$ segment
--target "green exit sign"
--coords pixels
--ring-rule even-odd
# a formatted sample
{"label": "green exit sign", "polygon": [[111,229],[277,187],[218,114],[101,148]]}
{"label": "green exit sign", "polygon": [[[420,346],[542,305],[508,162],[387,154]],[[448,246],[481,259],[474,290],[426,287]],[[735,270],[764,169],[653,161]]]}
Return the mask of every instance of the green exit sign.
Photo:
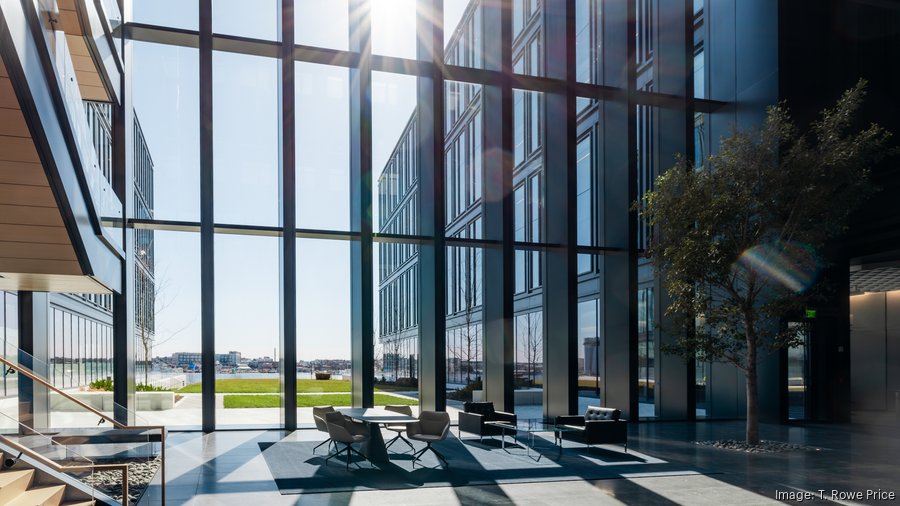
{"label": "green exit sign", "polygon": [[808,319],[812,319],[816,318],[817,313],[816,309],[807,308],[806,310],[805,308],[805,317]]}

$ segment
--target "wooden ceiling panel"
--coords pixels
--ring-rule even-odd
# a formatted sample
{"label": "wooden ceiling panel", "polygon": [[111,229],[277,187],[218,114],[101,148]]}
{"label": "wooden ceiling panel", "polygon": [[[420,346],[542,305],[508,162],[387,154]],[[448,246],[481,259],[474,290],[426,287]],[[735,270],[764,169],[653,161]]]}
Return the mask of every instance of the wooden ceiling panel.
{"label": "wooden ceiling panel", "polygon": [[57,204],[49,188],[49,187],[17,185],[4,184],[0,183],[0,204],[27,206],[45,207],[56,208]]}
{"label": "wooden ceiling panel", "polygon": [[85,100],[98,101],[104,102],[109,100],[109,97],[106,88],[102,87],[86,86],[80,86],[80,91],[82,96]]}
{"label": "wooden ceiling panel", "polygon": [[12,109],[20,109],[20,107],[11,82],[8,77],[0,77],[0,107]]}
{"label": "wooden ceiling panel", "polygon": [[69,245],[46,244],[40,243],[13,242],[0,240],[0,257],[42,259],[54,260],[77,261],[74,251]]}
{"label": "wooden ceiling panel", "polygon": [[68,35],[82,35],[83,33],[80,23],[78,13],[73,10],[66,10],[60,9],[59,14],[59,28],[64,31]]}
{"label": "wooden ceiling panel", "polygon": [[45,173],[41,164],[36,163],[0,161],[0,184],[12,184],[49,187]]}
{"label": "wooden ceiling panel", "polygon": [[66,39],[70,54],[75,56],[92,57],[83,36],[79,35],[72,35],[67,33]]}
{"label": "wooden ceiling panel", "polygon": [[7,224],[0,224],[0,236],[4,241],[15,242],[48,243],[46,244],[70,244],[68,234],[64,227],[37,226],[29,225]]}
{"label": "wooden ceiling panel", "polygon": [[9,272],[35,274],[76,275],[81,275],[81,270],[80,265],[75,261],[35,259],[0,258],[0,272]]}
{"label": "wooden ceiling panel", "polygon": [[75,74],[76,74],[76,78],[79,84],[79,88],[86,86],[102,87],[103,85],[101,80],[95,69],[90,68],[85,70],[80,70],[76,69]]}
{"label": "wooden ceiling panel", "polygon": [[22,115],[19,109],[0,108],[0,136],[4,136],[25,137],[30,138],[30,133]]}
{"label": "wooden ceiling panel", "polygon": [[[0,223],[9,224],[32,225],[60,227],[65,226],[57,209],[53,208],[45,207],[17,206],[13,205],[0,205]],[[5,238],[0,237],[0,242]]]}
{"label": "wooden ceiling panel", "polygon": [[24,162],[41,163],[31,138],[0,136],[0,160],[19,162]]}

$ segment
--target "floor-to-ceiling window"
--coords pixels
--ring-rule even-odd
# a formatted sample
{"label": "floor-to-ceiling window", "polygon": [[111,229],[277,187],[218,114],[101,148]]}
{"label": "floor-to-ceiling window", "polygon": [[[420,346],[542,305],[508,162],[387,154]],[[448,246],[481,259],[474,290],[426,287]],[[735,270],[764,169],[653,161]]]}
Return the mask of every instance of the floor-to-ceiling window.
{"label": "floor-to-ceiling window", "polygon": [[[486,397],[491,380],[513,391],[517,409],[541,416],[546,383],[562,381],[545,375],[545,357],[558,338],[546,329],[558,316],[548,303],[563,299],[579,306],[570,339],[577,339],[578,396],[603,404],[624,386],[605,378],[607,366],[637,373],[642,398],[652,403],[654,349],[653,292],[632,293],[631,256],[651,235],[628,218],[632,201],[653,183],[655,134],[653,1],[638,1],[638,39],[629,39],[627,8],[612,1],[575,1],[575,70],[567,74],[559,55],[570,48],[554,23],[567,2],[515,0],[505,12],[495,2],[460,0],[442,2],[443,12],[427,13],[430,3],[407,0],[294,0],[293,34],[283,33],[281,2],[269,0],[249,11],[241,1],[210,1],[210,17],[198,15],[207,3],[134,1],[134,21],[152,26],[134,32],[132,65],[135,109],[152,161],[152,211],[137,217],[134,226],[146,231],[140,244],[152,244],[154,291],[169,288],[171,305],[155,294],[151,357],[139,360],[151,373],[184,375],[196,411],[173,419],[198,422],[203,403],[218,411],[217,424],[278,424],[278,409],[295,404],[281,395],[281,377],[297,375],[299,395],[341,394],[314,401],[337,405],[352,404],[352,385],[365,385],[374,403],[417,403],[424,371],[443,368],[449,402]],[[548,273],[560,265],[559,248],[577,248],[570,293],[549,292]],[[556,233],[568,224],[548,220],[547,202],[559,202],[563,191],[571,203],[574,224],[569,238]],[[564,152],[575,169],[571,188],[559,181],[559,168],[547,164]],[[640,341],[640,364],[607,364],[606,358],[626,351]],[[296,339],[297,371],[283,371],[284,339]],[[430,48],[432,20],[443,19],[443,48]],[[217,392],[203,401],[201,375],[217,375]],[[432,363],[425,340],[442,342],[441,364]],[[547,142],[569,122],[574,142]],[[488,368],[489,348],[513,368]],[[578,100],[558,101],[573,89],[565,78],[578,82]],[[644,308],[644,319],[629,323],[631,305]],[[287,34],[298,45],[291,54],[279,50]],[[212,356],[213,371],[202,370],[203,352]],[[423,325],[424,314],[441,319],[440,325]],[[278,324],[290,315],[297,327],[287,330]],[[642,95],[620,94],[629,85],[645,91]],[[558,114],[557,107],[576,107],[573,115]],[[180,243],[190,254],[180,258],[174,251]],[[313,398],[295,401],[300,410]],[[638,59],[627,57],[633,43]]]}

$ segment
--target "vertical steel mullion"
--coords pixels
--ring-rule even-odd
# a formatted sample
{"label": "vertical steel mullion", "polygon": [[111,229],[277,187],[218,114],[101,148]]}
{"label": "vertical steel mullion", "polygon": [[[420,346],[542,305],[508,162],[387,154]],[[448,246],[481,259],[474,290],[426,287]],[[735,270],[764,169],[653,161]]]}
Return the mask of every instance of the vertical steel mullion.
{"label": "vertical steel mullion", "polygon": [[[694,27],[693,0],[684,0],[684,50],[686,55],[685,62],[685,91],[686,95],[685,142],[685,151],[687,160],[696,160],[695,150],[694,127],[696,108],[696,102],[694,94]],[[687,370],[686,379],[686,396],[685,401],[687,406],[686,415],[687,420],[696,420],[696,359],[692,357],[686,363]],[[687,328],[683,332],[693,332],[693,329]],[[657,308],[662,314],[663,307]]]}
{"label": "vertical steel mullion", "polygon": [[514,214],[512,187],[513,159],[508,154],[513,152],[512,67],[512,29],[510,0],[483,0],[483,47],[495,52],[483,55],[486,69],[503,72],[500,84],[487,84],[482,87],[484,151],[483,197],[484,201],[484,238],[501,241],[499,245],[485,248],[483,255],[483,310],[484,390],[486,399],[509,411],[514,410],[514,375],[515,357],[513,329],[515,254],[513,238]]}
{"label": "vertical steel mullion", "polygon": [[204,432],[214,431],[216,426],[215,399],[215,329],[214,210],[213,129],[213,65],[212,42],[212,0],[201,0],[199,8],[199,72],[200,114],[200,204],[201,287],[201,356],[202,414],[202,428]]}
{"label": "vertical steel mullion", "polygon": [[[627,273],[628,315],[628,384],[627,388],[628,404],[628,412],[634,422],[638,419],[639,411],[637,379],[638,371],[638,333],[637,318],[638,258],[637,231],[638,219],[637,210],[628,210],[628,269]],[[627,1],[627,84],[628,96],[627,110],[628,202],[635,202],[637,198],[637,163],[636,104],[634,93],[637,87],[636,36],[636,13],[634,1]]]}
{"label": "vertical steel mullion", "polygon": [[350,112],[351,228],[359,231],[360,239],[351,242],[351,347],[352,369],[352,395],[354,407],[371,407],[374,400],[373,391],[374,385],[373,262],[372,183],[371,30],[371,0],[350,0],[350,50],[359,54],[359,66],[350,69]]}
{"label": "vertical steel mullion", "polygon": [[280,54],[279,106],[280,110],[279,120],[280,170],[279,175],[281,232],[280,266],[280,347],[282,351],[281,368],[281,420],[285,430],[295,430],[297,426],[297,302],[296,283],[297,261],[296,216],[296,152],[295,133],[296,129],[295,100],[295,62],[293,53],[294,43],[294,0],[282,0],[279,21],[281,41]]}
{"label": "vertical steel mullion", "polygon": [[[135,369],[134,352],[134,293],[135,283],[134,230],[126,227],[122,230],[123,248],[125,256],[120,263],[122,286],[120,293],[112,295],[113,303],[113,357],[114,398],[117,408],[114,413],[114,417],[121,422],[129,423],[133,422],[134,378]],[[134,129],[134,117],[131,81],[131,71],[133,46],[130,42],[125,45],[126,57],[125,68],[120,85],[122,90],[122,101],[111,105],[113,143],[114,171],[113,183],[116,194],[123,204],[123,215],[126,219],[134,217],[134,162],[133,151]]]}
{"label": "vertical steel mullion", "polygon": [[442,67],[444,61],[443,38],[443,0],[423,0],[418,2],[417,23],[417,53],[420,60],[432,59],[431,76],[417,78],[418,105],[427,104],[431,107],[417,107],[419,191],[420,234],[433,238],[419,247],[420,324],[419,392],[421,409],[442,411],[446,410],[446,268],[444,158],[444,81]]}
{"label": "vertical steel mullion", "polygon": [[[550,418],[575,412],[577,408],[577,281],[576,253],[577,230],[575,150],[577,133],[574,94],[570,85],[559,91],[546,92],[544,96],[544,125],[561,125],[562,128],[543,128],[544,143],[545,203],[544,210],[546,242],[562,246],[546,249],[543,276],[543,332],[544,371],[543,402],[544,416]],[[545,33],[545,53],[564,57],[546,59],[546,77],[565,80],[570,84],[575,82],[574,0],[545,0],[542,16]]]}

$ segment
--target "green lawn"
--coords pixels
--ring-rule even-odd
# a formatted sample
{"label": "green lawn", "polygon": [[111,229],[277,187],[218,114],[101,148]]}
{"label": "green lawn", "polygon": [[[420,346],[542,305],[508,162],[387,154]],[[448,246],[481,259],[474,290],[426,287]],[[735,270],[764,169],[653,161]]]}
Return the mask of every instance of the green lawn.
{"label": "green lawn", "polygon": [[[272,379],[216,379],[216,393],[279,393],[279,379]],[[349,380],[327,380],[299,379],[297,383],[298,392],[321,392],[325,393],[338,392],[350,392],[351,385]],[[186,386],[177,391],[181,393],[201,393],[201,383],[195,383]]]}
{"label": "green lawn", "polygon": [[[280,400],[278,395],[224,395],[224,408],[274,408],[280,406]],[[325,394],[321,395],[297,395],[297,407],[308,407],[328,405],[337,406],[348,406],[352,403],[350,394]],[[402,405],[417,405],[419,400],[398,397],[384,394],[375,394],[374,405],[382,406],[387,404]]]}
{"label": "green lawn", "polygon": [[[279,393],[279,379],[272,379],[216,379],[216,393]],[[351,384],[349,380],[330,380],[298,379],[297,384],[297,392],[302,393],[328,393],[351,392]],[[179,393],[201,393],[201,383],[194,383],[185,386],[175,392]],[[413,387],[396,387],[388,385],[374,389],[376,391],[417,390]]]}

